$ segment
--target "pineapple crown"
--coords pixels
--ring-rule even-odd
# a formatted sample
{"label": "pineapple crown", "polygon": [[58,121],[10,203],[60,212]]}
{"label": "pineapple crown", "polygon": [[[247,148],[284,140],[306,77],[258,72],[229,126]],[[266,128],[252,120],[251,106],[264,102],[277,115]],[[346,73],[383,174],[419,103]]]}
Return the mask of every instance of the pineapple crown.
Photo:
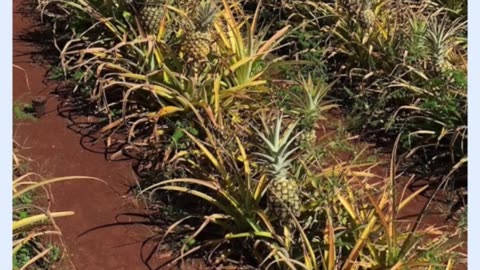
{"label": "pineapple crown", "polygon": [[292,133],[295,129],[298,122],[295,122],[289,125],[282,135],[280,134],[282,129],[282,115],[277,120],[273,128],[269,128],[262,118],[262,122],[265,128],[265,132],[260,131],[254,127],[252,127],[261,139],[263,144],[260,147],[263,151],[255,153],[263,159],[262,161],[269,166],[269,170],[275,180],[285,179],[288,174],[288,169],[291,165],[292,160],[291,155],[299,148],[296,147],[289,149],[292,144],[301,133],[298,133],[292,137]]}
{"label": "pineapple crown", "polygon": [[327,85],[322,81],[314,82],[310,74],[309,74],[307,79],[301,76],[301,87],[304,93],[304,98],[306,98],[304,109],[309,112],[315,111],[316,112],[321,104],[328,91],[331,87],[331,85]]}
{"label": "pineapple crown", "polygon": [[204,0],[206,1],[202,1],[199,7],[193,20],[194,27],[198,30],[206,30],[210,26],[213,21],[218,10],[214,3],[210,0]]}
{"label": "pineapple crown", "polygon": [[297,81],[299,85],[298,92],[293,91],[289,93],[291,97],[292,112],[302,117],[302,122],[312,129],[317,120],[321,118],[321,111],[334,107],[334,105],[329,105],[330,102],[325,102],[324,99],[327,93],[336,82],[335,80],[332,84],[327,84],[322,80],[314,81],[309,73],[307,78],[301,75]]}
{"label": "pineapple crown", "polygon": [[366,9],[371,9],[372,7],[372,0],[364,0],[363,3],[363,8]]}

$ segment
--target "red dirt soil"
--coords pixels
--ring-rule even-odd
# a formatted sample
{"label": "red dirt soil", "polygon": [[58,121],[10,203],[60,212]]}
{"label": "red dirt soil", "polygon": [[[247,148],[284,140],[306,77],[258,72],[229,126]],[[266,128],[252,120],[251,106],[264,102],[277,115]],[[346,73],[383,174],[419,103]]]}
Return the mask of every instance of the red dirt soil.
{"label": "red dirt soil", "polygon": [[[88,180],[59,183],[52,187],[54,199],[52,211],[75,211],[74,216],[56,220],[61,229],[68,253],[67,258],[74,265],[68,269],[67,264],[60,269],[95,270],[131,270],[156,269],[169,256],[161,252],[150,261],[145,262],[146,255],[153,247],[142,243],[154,234],[148,226],[139,223],[147,221],[140,216],[145,213],[128,194],[129,187],[135,184],[135,178],[129,161],[107,161],[103,155],[90,150],[81,143],[81,135],[68,129],[68,120],[59,116],[57,108],[59,104],[57,97],[52,93],[57,85],[45,82],[48,67],[32,58],[32,53],[39,50],[31,44],[20,39],[21,35],[35,27],[35,22],[19,13],[20,8],[24,8],[21,0],[14,0],[14,38],[14,53],[13,63],[23,69],[14,68],[14,102],[30,103],[33,96],[41,95],[48,96],[46,114],[35,122],[31,121],[16,123],[14,129],[14,139],[26,148],[21,152],[36,162],[30,165],[32,170],[46,177],[71,176],[91,176],[104,180],[106,184]],[[416,216],[426,202],[426,198],[418,198],[403,214],[407,216]],[[431,215],[424,221],[428,224],[444,224],[444,218]],[[332,128],[319,133],[317,137],[324,137],[336,131]],[[183,269],[197,269],[191,265]],[[141,215],[136,217],[125,213]],[[384,174],[379,168],[378,174]]]}

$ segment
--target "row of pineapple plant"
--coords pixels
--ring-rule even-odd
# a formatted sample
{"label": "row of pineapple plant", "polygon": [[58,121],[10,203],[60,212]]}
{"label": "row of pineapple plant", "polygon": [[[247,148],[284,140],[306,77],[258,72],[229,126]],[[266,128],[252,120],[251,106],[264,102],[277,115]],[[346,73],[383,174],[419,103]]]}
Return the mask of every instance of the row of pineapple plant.
{"label": "row of pineapple plant", "polygon": [[[205,261],[215,267],[240,267],[286,269],[369,269],[384,268],[388,269],[425,268],[452,269],[462,255],[452,251],[458,243],[449,241],[460,234],[459,230],[450,231],[439,226],[422,227],[423,213],[406,228],[402,226],[406,221],[399,220],[399,213],[425,190],[427,186],[409,195],[397,188],[397,178],[395,174],[398,164],[393,153],[391,164],[391,175],[375,185],[370,184],[372,180],[381,176],[340,164],[319,172],[316,158],[299,147],[300,133],[292,134],[296,124],[295,120],[276,112],[269,116],[261,112],[250,120],[265,123],[252,128],[252,139],[245,141],[234,135],[225,137],[217,135],[204,126],[207,136],[203,142],[186,132],[196,145],[188,153],[187,161],[191,175],[181,178],[164,180],[147,187],[138,195],[149,194],[150,199],[159,193],[184,194],[213,206],[200,212],[188,213],[169,228],[167,234],[173,234],[176,229],[193,218],[199,218],[200,222],[192,234],[187,235],[177,257],[170,263],[177,263],[188,255],[197,254],[206,258],[226,256],[229,260]],[[240,134],[243,130],[232,127],[234,134]],[[217,232],[211,236],[210,226]],[[200,122],[205,123],[207,119],[201,117]],[[186,200],[181,194],[177,199]],[[376,164],[362,164],[372,166]]]}
{"label": "row of pineapple plant", "polygon": [[[425,2],[397,5],[392,1],[370,1],[375,15],[373,27],[365,28],[363,24],[346,26],[343,15],[339,14],[339,23],[345,25],[336,32],[338,45],[342,48],[338,53],[351,55],[346,71],[355,74],[349,85],[349,93],[353,110],[351,111],[353,127],[369,135],[375,134],[393,137],[400,133],[404,134],[401,140],[402,152],[414,157],[418,164],[428,168],[419,174],[423,177],[434,176],[440,183],[443,175],[451,175],[453,180],[461,178],[465,175],[467,157],[466,76],[466,16],[450,17],[450,11],[438,1]],[[342,42],[353,30],[358,36],[355,42]],[[437,171],[436,166],[446,163],[450,164],[446,171]],[[452,181],[451,185],[463,185],[458,181]]]}
{"label": "row of pineapple plant", "polygon": [[276,5],[267,14],[290,14],[282,24],[303,24],[302,28],[307,30],[296,35],[296,42],[304,49],[304,53],[291,55],[296,58],[309,57],[316,51],[317,62],[325,65],[331,81],[336,81],[334,95],[340,99],[350,124],[349,130],[363,134],[366,139],[382,144],[386,138],[390,145],[398,133],[402,133],[401,152],[413,157],[410,163],[416,162],[427,169],[420,174],[434,176],[438,179],[449,171],[436,171],[440,164],[448,163],[455,179],[465,176],[467,156],[467,109],[466,80],[467,22],[465,1],[411,1],[403,3],[389,0],[315,1],[305,1],[288,0]]}
{"label": "row of pineapple plant", "polygon": [[[56,5],[83,20],[83,31],[76,31],[76,39],[66,43],[61,56],[66,74],[83,71],[77,91],[87,91],[81,98],[96,105],[97,113],[103,120],[100,132],[108,143],[123,136],[123,141],[139,151],[153,148],[153,154],[144,153],[146,159],[160,159],[158,172],[144,182],[139,196],[148,195],[151,203],[160,203],[163,195],[182,201],[185,196],[173,196],[179,193],[196,197],[194,212],[180,208],[184,216],[170,225],[161,239],[165,239],[184,223],[190,223],[194,233],[187,234],[173,264],[192,254],[223,258],[221,262],[264,269],[395,269],[422,267],[453,267],[455,253],[446,249],[451,244],[443,237],[432,237],[439,231],[434,227],[424,230],[416,226],[409,230],[399,227],[398,213],[424,189],[404,198],[398,206],[395,185],[396,152],[392,155],[391,176],[379,185],[370,186],[369,181],[376,176],[368,171],[357,171],[342,165],[318,171],[321,163],[313,150],[316,146],[315,126],[327,110],[337,106],[325,100],[328,90],[334,85],[308,76],[301,76],[283,91],[272,81],[270,69],[282,62],[280,57],[271,56],[291,26],[287,25],[270,34],[259,32],[261,1],[250,16],[237,1],[108,1],[101,5],[98,1],[77,0],[69,2],[47,2],[45,8]],[[359,5],[364,27],[372,28],[374,6]],[[205,260],[214,267],[227,267],[210,260]],[[439,251],[432,255],[425,251],[430,247]],[[51,22],[61,23],[61,16]],[[152,170],[151,163],[144,170]]]}
{"label": "row of pineapple plant", "polygon": [[[180,116],[181,112],[190,111],[192,106],[201,107],[211,113],[220,126],[223,117],[221,108],[234,107],[248,97],[266,92],[260,87],[268,82],[262,77],[274,60],[266,60],[267,56],[275,50],[289,27],[282,28],[273,36],[267,39],[258,33],[258,17],[251,18],[241,12],[241,8],[226,1],[203,1],[194,8],[187,2],[184,6],[176,2],[157,1],[132,8],[127,5],[113,5],[113,11],[92,1],[64,2],[47,2],[44,10],[57,4],[84,19],[82,25],[93,19],[103,23],[97,27],[102,31],[103,40],[91,39],[90,34],[98,37],[97,28],[86,28],[75,41],[65,43],[62,56],[63,69],[68,74],[82,74],[77,80],[89,86],[76,92],[85,96],[88,103],[95,103],[97,108],[96,114],[110,122],[101,130],[102,136],[109,136],[116,132],[127,132],[132,135],[130,141],[134,140],[142,146],[148,137],[158,139],[158,135],[169,131],[159,127],[165,126],[165,119]],[[158,20],[142,15],[146,8],[162,18],[159,25],[154,27]],[[85,47],[81,52],[82,57],[78,58],[78,47]],[[151,130],[151,134],[145,134],[142,130]],[[52,23],[60,23],[60,19],[55,19]],[[156,33],[151,33],[152,27],[156,29]],[[113,21],[107,19],[111,16],[115,17]]]}

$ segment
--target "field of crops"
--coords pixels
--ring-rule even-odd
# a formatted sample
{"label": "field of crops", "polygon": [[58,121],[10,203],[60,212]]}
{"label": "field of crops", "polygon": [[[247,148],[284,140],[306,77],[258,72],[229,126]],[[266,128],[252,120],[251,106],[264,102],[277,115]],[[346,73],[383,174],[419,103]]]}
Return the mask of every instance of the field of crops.
{"label": "field of crops", "polygon": [[[52,36],[56,62],[49,79],[63,82],[61,110],[90,120],[88,127],[82,127],[97,143],[106,145],[107,160],[132,159],[139,182],[131,193],[149,209],[162,209],[150,218],[161,222],[160,246],[173,252],[172,265],[189,258],[197,258],[208,269],[462,269],[465,256],[467,177],[467,0],[396,1],[392,0],[197,0],[34,0],[35,11]],[[74,214],[70,212],[35,215],[19,207],[14,214],[16,223]],[[23,171],[14,182],[14,193],[18,201],[24,192],[16,187],[34,175]],[[14,228],[17,254],[31,234]],[[80,178],[69,177],[28,183],[28,187]],[[442,219],[425,223],[433,210],[440,210]],[[14,261],[19,269],[28,262],[14,254]],[[17,121],[24,121],[24,109],[16,108]],[[37,251],[43,258],[53,248]],[[418,210],[412,217],[406,215],[411,209]],[[48,261],[39,259],[43,270]]]}

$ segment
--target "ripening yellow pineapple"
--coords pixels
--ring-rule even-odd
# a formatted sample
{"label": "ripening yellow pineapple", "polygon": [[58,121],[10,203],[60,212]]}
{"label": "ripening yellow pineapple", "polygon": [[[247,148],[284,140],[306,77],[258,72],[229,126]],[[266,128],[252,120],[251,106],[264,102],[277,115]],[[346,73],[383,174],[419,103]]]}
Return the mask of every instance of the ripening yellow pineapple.
{"label": "ripening yellow pineapple", "polygon": [[217,12],[217,8],[213,5],[211,1],[206,0],[201,2],[200,6],[191,23],[192,25],[185,30],[184,38],[181,50],[186,56],[195,62],[200,62],[205,60],[211,52],[214,41],[211,34],[211,27]]}
{"label": "ripening yellow pineapple", "polygon": [[273,213],[277,216],[282,220],[284,224],[288,223],[288,218],[290,214],[288,210],[289,208],[297,218],[300,214],[300,202],[299,191],[297,183],[293,180],[285,178],[280,178],[282,179],[274,180],[272,185],[268,197],[268,201]]}

